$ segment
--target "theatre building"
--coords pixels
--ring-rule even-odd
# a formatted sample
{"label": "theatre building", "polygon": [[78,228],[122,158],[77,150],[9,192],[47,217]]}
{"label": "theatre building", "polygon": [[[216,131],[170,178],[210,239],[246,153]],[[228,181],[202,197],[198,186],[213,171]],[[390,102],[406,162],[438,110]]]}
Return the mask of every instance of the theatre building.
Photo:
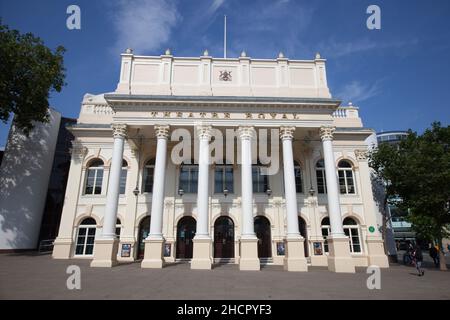
{"label": "theatre building", "polygon": [[74,136],[70,171],[59,233],[54,245],[53,257],[57,259],[90,258],[92,267],[110,267],[121,262],[140,261],[142,268],[162,268],[166,264],[176,262],[189,263],[192,269],[210,269],[217,263],[237,264],[240,270],[259,270],[262,264],[284,265],[287,271],[307,271],[309,266],[327,266],[329,270],[337,272],[354,272],[356,267],[373,265],[389,267],[376,217],[377,207],[373,198],[365,139],[374,132],[364,127],[355,106],[342,106],[340,101],[332,97],[327,84],[326,62],[318,53],[313,60],[290,60],[280,53],[277,59],[252,59],[243,52],[239,58],[213,58],[205,51],[201,57],[174,57],[168,49],[162,56],[137,56],[129,48],[121,57],[120,79],[114,92],[97,95],[85,95],[77,123],[70,128]]}

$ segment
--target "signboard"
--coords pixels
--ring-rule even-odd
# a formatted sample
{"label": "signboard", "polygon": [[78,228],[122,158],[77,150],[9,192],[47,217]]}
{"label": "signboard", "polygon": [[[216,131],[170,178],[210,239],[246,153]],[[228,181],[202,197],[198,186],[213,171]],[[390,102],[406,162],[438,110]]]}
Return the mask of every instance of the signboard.
{"label": "signboard", "polygon": [[320,242],[315,242],[313,243],[314,255],[323,255],[322,243]]}
{"label": "signboard", "polygon": [[164,249],[164,257],[170,257],[171,255],[171,244],[165,244]]}
{"label": "signboard", "polygon": [[121,257],[130,257],[131,255],[131,244],[122,244],[121,251]]}
{"label": "signboard", "polygon": [[277,242],[277,255],[280,256],[284,256],[285,254],[285,243],[283,242]]}

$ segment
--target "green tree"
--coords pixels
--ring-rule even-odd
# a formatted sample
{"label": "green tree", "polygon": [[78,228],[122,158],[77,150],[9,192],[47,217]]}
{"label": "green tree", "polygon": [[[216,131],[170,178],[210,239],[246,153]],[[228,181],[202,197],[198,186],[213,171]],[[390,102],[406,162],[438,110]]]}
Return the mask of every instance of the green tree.
{"label": "green tree", "polygon": [[6,123],[14,113],[14,123],[28,135],[33,126],[33,121],[48,122],[49,94],[53,91],[60,92],[65,83],[65,70],[63,64],[64,47],[58,46],[54,52],[45,46],[42,40],[30,33],[21,34],[16,30],[10,30],[7,26],[2,24],[0,19],[0,120]]}
{"label": "green tree", "polygon": [[369,163],[379,177],[385,181],[387,198],[396,200],[395,204],[408,213],[407,219],[411,222],[418,235],[440,246],[440,252],[441,270],[446,270],[445,257],[442,242],[444,238],[449,237],[450,213],[450,126],[442,127],[437,121],[421,135],[410,130],[406,139],[396,146],[382,144],[370,154]]}

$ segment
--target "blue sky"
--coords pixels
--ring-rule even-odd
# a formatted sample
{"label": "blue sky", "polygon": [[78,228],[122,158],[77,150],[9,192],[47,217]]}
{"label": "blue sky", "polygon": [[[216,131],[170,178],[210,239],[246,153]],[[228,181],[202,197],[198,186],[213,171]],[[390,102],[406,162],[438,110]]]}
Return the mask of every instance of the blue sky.
{"label": "blue sky", "polygon": [[[83,95],[88,93],[114,92],[118,81],[120,53],[131,46],[137,54],[160,55],[169,46],[175,56],[200,56],[206,47],[212,56],[223,57],[223,14],[228,15],[228,57],[237,56],[244,49],[251,58],[275,58],[280,50],[292,59],[312,59],[318,50],[327,60],[328,83],[333,96],[358,106],[365,126],[379,131],[411,129],[421,132],[437,119],[447,126],[450,121],[450,106],[447,99],[450,88],[450,0],[369,0],[251,0],[98,0],[94,1],[72,0],[9,1],[0,0],[0,13],[3,23],[22,32],[31,32],[42,38],[47,46],[54,48],[58,45],[66,46],[65,63],[67,70],[66,86],[61,93],[51,94],[51,105],[68,117],[77,117]],[[81,30],[67,30],[66,25],[66,9],[71,3],[81,7]],[[381,30],[368,30],[366,8],[374,3],[381,8]],[[4,146],[10,124],[0,124],[0,147]]]}

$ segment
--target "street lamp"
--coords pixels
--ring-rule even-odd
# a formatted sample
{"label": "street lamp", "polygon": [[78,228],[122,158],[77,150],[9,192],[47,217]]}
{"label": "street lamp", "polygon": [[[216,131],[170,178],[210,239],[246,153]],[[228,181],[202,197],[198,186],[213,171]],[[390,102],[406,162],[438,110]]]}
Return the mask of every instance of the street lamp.
{"label": "street lamp", "polygon": [[133,189],[133,194],[136,196],[138,196],[139,192],[139,190],[137,186],[136,186],[134,190]]}
{"label": "street lamp", "polygon": [[224,196],[227,197],[227,196],[229,192],[229,191],[225,186],[225,189],[223,191]]}
{"label": "street lamp", "polygon": [[270,197],[272,194],[272,190],[269,188],[266,189],[266,194]]}
{"label": "street lamp", "polygon": [[313,187],[311,186],[310,191],[309,189],[309,194],[312,198],[315,194],[315,191]]}
{"label": "street lamp", "polygon": [[184,194],[184,190],[180,187],[178,191],[179,196],[182,197]]}

